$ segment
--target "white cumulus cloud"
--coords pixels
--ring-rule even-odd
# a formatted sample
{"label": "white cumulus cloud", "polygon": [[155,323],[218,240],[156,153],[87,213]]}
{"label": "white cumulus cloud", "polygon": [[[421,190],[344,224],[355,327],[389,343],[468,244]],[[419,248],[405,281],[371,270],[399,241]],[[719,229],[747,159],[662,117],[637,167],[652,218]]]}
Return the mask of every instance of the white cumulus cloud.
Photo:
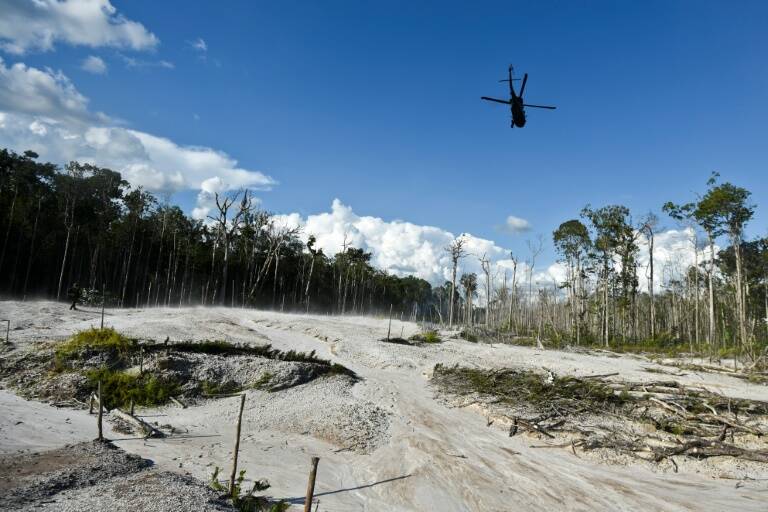
{"label": "white cumulus cloud", "polygon": [[[0,58],[0,147],[8,147],[20,151],[31,149],[46,160],[62,164],[72,160],[92,163],[119,171],[132,185],[140,185],[154,192],[173,192],[181,190],[199,190],[203,204],[213,192],[246,188],[266,190],[275,185],[276,181],[266,174],[241,167],[236,160],[225,153],[204,146],[182,146],[167,138],[116,125],[103,115],[91,113],[88,109],[88,100],[77,91],[69,79],[61,73],[49,69],[41,70],[18,63],[7,68]],[[217,183],[214,191],[210,183]]]}
{"label": "white cumulus cloud", "polygon": [[102,46],[144,50],[156,47],[160,41],[139,22],[130,20],[118,12],[109,0],[3,0],[0,4],[0,48],[10,53],[19,55],[31,50],[50,51],[57,42],[81,46],[98,47]]}
{"label": "white cumulus cloud", "polygon": [[0,109],[9,112],[16,112],[58,120],[63,122],[74,123],[91,122],[102,116],[98,114],[92,114],[88,109],[88,99],[78,92],[69,79],[61,71],[55,72],[50,69],[41,70],[19,62],[7,67],[0,57]]}
{"label": "white cumulus cloud", "polygon": [[84,59],[81,65],[81,69],[94,74],[105,74],[107,71],[107,66],[104,60],[99,57],[95,56],[89,56],[85,59]]}
{"label": "white cumulus cloud", "polygon": [[[316,246],[329,256],[341,252],[345,242],[350,246],[363,249],[372,254],[372,265],[397,275],[414,275],[437,285],[442,284],[451,277],[451,260],[445,249],[457,235],[438,227],[419,225],[399,220],[387,221],[378,217],[357,215],[351,207],[335,198],[329,211],[303,217],[297,213],[281,215],[276,218],[281,225],[301,227],[304,240],[313,234],[317,240]],[[464,233],[466,256],[460,261],[458,274],[472,272],[482,275],[479,258],[484,256],[494,264],[494,280],[502,279],[505,268],[511,273],[512,263],[507,249],[498,246],[496,242]],[[524,265],[518,265],[518,272],[522,272]]]}

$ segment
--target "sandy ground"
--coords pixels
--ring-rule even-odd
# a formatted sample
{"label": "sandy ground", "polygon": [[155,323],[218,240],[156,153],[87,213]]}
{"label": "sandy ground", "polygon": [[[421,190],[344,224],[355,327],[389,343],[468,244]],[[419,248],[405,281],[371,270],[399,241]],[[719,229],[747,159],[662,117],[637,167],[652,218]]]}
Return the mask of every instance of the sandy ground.
{"label": "sandy ground", "polygon": [[[451,340],[438,345],[414,347],[378,342],[387,333],[387,319],[301,315],[222,308],[107,310],[106,324],[132,336],[154,340],[217,339],[248,343],[269,343],[282,350],[314,351],[357,372],[363,380],[349,388],[331,379],[322,379],[301,387],[271,394],[248,390],[239,463],[251,478],[268,478],[272,485],[269,495],[302,504],[310,456],[321,457],[316,490],[322,511],[372,511],[645,510],[767,510],[768,481],[729,479],[738,473],[737,465],[724,463],[721,475],[697,473],[682,463],[679,474],[638,465],[610,465],[574,455],[568,450],[531,448],[545,442],[526,436],[508,437],[504,431],[486,426],[486,419],[472,408],[449,408],[435,400],[427,378],[436,363],[489,367],[513,366],[548,369],[561,374],[585,375],[618,372],[626,380],[658,380],[660,376],[643,369],[658,366],[641,357],[581,354]],[[141,440],[109,432],[120,447],[154,461],[158,467],[207,480],[216,464],[229,472],[238,402],[237,398],[213,400],[185,409],[172,406],[138,412],[147,420],[172,425],[185,433],[162,439]],[[53,447],[95,437],[95,421],[86,412],[60,409],[20,399],[7,392],[0,392],[0,453]],[[22,348],[34,341],[63,339],[77,330],[100,324],[98,310],[69,312],[66,305],[49,302],[0,302],[0,318],[11,318],[11,340]],[[734,397],[768,400],[768,388],[718,374],[687,372],[677,380]],[[384,411],[387,420],[366,431],[378,437],[372,447],[363,451],[344,443],[363,419],[354,415],[361,410]],[[392,334],[412,335],[418,328],[413,324],[393,321]]]}

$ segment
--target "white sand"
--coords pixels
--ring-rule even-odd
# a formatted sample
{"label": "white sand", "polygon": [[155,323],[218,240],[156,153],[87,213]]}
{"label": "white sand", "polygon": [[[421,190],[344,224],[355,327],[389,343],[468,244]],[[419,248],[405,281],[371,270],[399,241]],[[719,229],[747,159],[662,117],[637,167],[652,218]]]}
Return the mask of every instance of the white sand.
{"label": "white sand", "polygon": [[[274,394],[248,391],[239,462],[251,478],[268,478],[273,486],[268,493],[301,504],[311,455],[321,457],[316,490],[322,511],[374,511],[643,510],[767,510],[768,481],[739,482],[697,474],[681,463],[680,473],[653,471],[641,465],[623,466],[603,464],[575,456],[568,450],[530,448],[545,442],[526,436],[507,437],[506,432],[487,427],[485,418],[470,409],[449,409],[433,399],[427,378],[436,362],[484,367],[506,366],[545,367],[557,373],[580,375],[620,372],[624,380],[658,380],[662,376],[644,371],[645,367],[657,366],[642,358],[599,356],[453,341],[434,346],[414,347],[380,343],[388,328],[386,319],[300,315],[222,308],[143,309],[139,310],[107,310],[106,324],[132,336],[155,339],[223,339],[236,342],[269,343],[280,349],[313,350],[356,371],[364,380],[349,389],[330,378]],[[119,446],[155,461],[159,467],[208,479],[215,464],[229,472],[238,399],[213,400],[187,410],[172,406],[141,412],[147,420],[170,424],[188,433],[164,439],[116,441]],[[95,437],[95,420],[82,411],[61,410],[22,400],[0,391],[0,453],[25,448],[50,447]],[[12,318],[11,339],[22,348],[30,342],[63,338],[80,329],[99,325],[99,311],[68,312],[66,305],[49,302],[0,302],[0,318]],[[378,448],[369,453],[344,450],[343,439],[359,420],[346,419],[342,412],[353,405],[381,408],[389,413],[389,427]],[[768,400],[768,388],[718,374],[687,372],[676,379],[734,397]],[[416,325],[393,321],[392,333],[409,335],[416,331]]]}

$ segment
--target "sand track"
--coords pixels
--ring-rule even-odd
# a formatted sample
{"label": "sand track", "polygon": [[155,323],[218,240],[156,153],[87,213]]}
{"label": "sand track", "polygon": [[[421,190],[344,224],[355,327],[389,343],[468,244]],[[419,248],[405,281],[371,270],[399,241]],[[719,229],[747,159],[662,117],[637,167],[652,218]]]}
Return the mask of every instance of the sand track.
{"label": "sand track", "polygon": [[[249,390],[240,459],[250,478],[268,478],[273,485],[269,494],[300,504],[310,455],[321,456],[317,488],[321,510],[442,511],[573,510],[765,510],[768,482],[734,480],[697,474],[683,465],[679,473],[637,465],[616,466],[576,457],[565,449],[533,449],[530,445],[543,443],[527,436],[508,437],[502,430],[486,427],[486,419],[471,408],[451,408],[436,400],[427,379],[436,363],[483,367],[514,366],[549,369],[557,373],[579,375],[620,372],[625,380],[657,380],[659,376],[643,369],[657,366],[644,358],[536,350],[530,348],[451,341],[437,345],[413,347],[378,342],[387,332],[387,320],[362,317],[334,317],[220,308],[107,310],[106,323],[129,335],[149,339],[219,339],[247,343],[269,343],[281,350],[316,351],[318,355],[349,367],[363,378],[353,386],[342,386],[331,378],[272,394]],[[186,409],[170,406],[140,412],[149,421],[171,424],[187,434],[152,440],[117,440],[116,445],[154,461],[161,468],[208,480],[214,465],[229,468],[237,403],[236,399],[222,399]],[[36,341],[60,339],[99,322],[98,310],[69,313],[65,304],[0,302],[0,316],[13,318],[11,338],[21,350]],[[35,428],[0,419],[0,452],[12,452],[15,437],[29,449],[40,443],[71,442],[70,429],[62,427],[62,411],[0,393],[0,418],[9,411],[20,421],[34,414]],[[767,400],[768,388],[718,374],[687,372],[676,379],[685,384],[703,386],[728,396]],[[393,321],[392,332],[407,336],[417,331],[416,325]],[[65,411],[84,430],[93,420],[80,411]],[[722,464],[723,476],[740,476],[737,463]],[[54,436],[36,435],[37,430],[56,432]],[[353,449],[363,441],[364,450]]]}

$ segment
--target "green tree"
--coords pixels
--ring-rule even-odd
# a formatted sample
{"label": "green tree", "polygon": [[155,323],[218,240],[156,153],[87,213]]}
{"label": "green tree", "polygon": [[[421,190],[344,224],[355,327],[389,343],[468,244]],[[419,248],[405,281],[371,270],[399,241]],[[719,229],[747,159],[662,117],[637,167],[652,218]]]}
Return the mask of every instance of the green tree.
{"label": "green tree", "polygon": [[717,226],[721,226],[728,235],[735,254],[736,283],[735,292],[739,338],[742,346],[746,347],[749,342],[746,327],[745,290],[743,284],[743,268],[741,252],[741,246],[744,227],[754,214],[754,206],[749,202],[750,192],[743,188],[735,186],[727,182],[719,185],[715,184],[717,176],[716,172],[709,180],[709,189],[703,198],[698,202],[695,213],[696,216],[708,219]]}
{"label": "green tree", "polygon": [[591,245],[588,228],[578,219],[572,219],[561,224],[553,233],[553,241],[556,249],[563,257],[567,265],[568,277],[568,284],[571,308],[571,330],[575,332],[576,345],[580,344],[581,325],[584,313],[583,302],[584,293],[583,289],[582,260],[589,252]]}

